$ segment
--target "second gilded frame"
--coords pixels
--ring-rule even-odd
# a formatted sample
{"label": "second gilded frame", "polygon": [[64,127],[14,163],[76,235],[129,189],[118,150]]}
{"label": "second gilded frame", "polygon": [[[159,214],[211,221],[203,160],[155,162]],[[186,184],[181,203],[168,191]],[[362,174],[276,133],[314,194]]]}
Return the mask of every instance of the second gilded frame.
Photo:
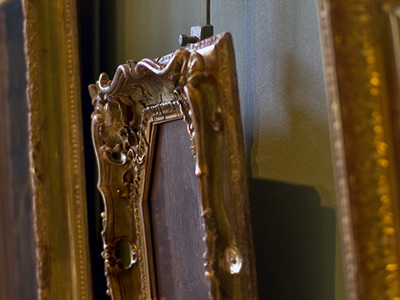
{"label": "second gilded frame", "polygon": [[326,84],[330,116],[341,228],[348,299],[400,299],[400,224],[399,205],[400,197],[398,185],[400,174],[400,127],[399,119],[400,55],[399,14],[400,0],[317,0],[318,8]]}

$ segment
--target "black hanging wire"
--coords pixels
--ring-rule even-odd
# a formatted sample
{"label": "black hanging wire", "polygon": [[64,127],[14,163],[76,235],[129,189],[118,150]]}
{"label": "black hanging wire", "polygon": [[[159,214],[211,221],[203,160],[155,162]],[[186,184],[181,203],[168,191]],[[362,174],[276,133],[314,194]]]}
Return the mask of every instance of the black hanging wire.
{"label": "black hanging wire", "polygon": [[200,18],[202,25],[210,25],[210,1],[212,0],[200,0]]}
{"label": "black hanging wire", "polygon": [[212,0],[206,0],[206,25],[210,25],[211,24],[210,21],[210,1]]}

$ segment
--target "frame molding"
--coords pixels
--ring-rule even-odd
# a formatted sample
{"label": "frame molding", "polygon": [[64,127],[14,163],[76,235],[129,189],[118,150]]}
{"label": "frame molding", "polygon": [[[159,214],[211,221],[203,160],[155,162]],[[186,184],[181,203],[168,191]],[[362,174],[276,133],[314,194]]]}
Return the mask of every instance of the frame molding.
{"label": "frame molding", "polygon": [[399,251],[400,239],[399,210],[400,196],[398,187],[400,166],[400,106],[399,95],[400,55],[399,14],[400,0],[318,0],[318,4],[325,75],[330,113],[337,186],[338,193],[348,295],[350,300],[361,299],[400,299],[400,255]]}
{"label": "frame molding", "polygon": [[29,112],[30,157],[34,204],[35,233],[37,244],[38,299],[92,299],[90,260],[88,245],[86,202],[83,154],[80,96],[79,57],[78,49],[75,0],[55,0],[49,1],[23,0],[24,17],[25,53],[27,65],[27,93]]}
{"label": "frame molding", "polygon": [[[173,119],[184,118],[192,141],[192,151],[194,156],[200,195],[199,204],[204,222],[206,251],[204,255],[205,276],[210,282],[209,299],[257,299],[254,255],[251,233],[244,155],[244,148],[238,98],[233,48],[230,34],[223,33],[155,60],[130,61],[126,64],[119,66],[112,81],[103,72],[96,85],[90,85],[89,90],[95,107],[92,116],[92,135],[99,167],[99,180],[98,185],[103,197],[106,211],[102,214],[104,229],[102,233],[104,246],[105,271],[108,284],[108,293],[115,299],[152,299],[156,297],[152,281],[150,251],[146,237],[146,220],[144,204],[146,200],[151,161],[151,146],[154,135],[154,124]],[[115,253],[121,240],[127,241],[132,245],[131,266],[124,266]]]}

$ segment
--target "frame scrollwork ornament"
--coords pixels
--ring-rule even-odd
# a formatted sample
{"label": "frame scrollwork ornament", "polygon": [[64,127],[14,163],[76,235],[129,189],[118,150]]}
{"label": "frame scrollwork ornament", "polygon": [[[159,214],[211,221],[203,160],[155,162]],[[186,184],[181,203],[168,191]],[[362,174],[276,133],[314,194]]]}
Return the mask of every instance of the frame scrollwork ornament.
{"label": "frame scrollwork ornament", "polygon": [[[96,84],[89,87],[94,107],[92,118],[92,136],[99,168],[99,186],[105,205],[102,236],[104,245],[105,270],[108,284],[108,293],[115,299],[152,299],[156,297],[151,281],[149,236],[146,227],[146,214],[143,205],[146,197],[152,157],[152,148],[155,142],[155,125],[171,120],[184,119],[190,134],[200,195],[199,204],[204,222],[206,251],[204,255],[205,276],[210,282],[209,299],[257,299],[254,258],[251,234],[244,156],[244,150],[232,43],[230,34],[223,33],[155,60],[144,59],[138,62],[132,60],[118,67],[112,81],[103,73]],[[122,268],[115,256],[116,243],[122,239],[129,241],[135,250],[137,256],[129,267]]]}

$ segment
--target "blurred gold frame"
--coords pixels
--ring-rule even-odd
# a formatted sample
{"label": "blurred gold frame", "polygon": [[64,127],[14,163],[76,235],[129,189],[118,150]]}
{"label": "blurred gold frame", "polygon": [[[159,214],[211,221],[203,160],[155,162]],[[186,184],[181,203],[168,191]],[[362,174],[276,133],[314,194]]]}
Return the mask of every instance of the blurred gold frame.
{"label": "blurred gold frame", "polygon": [[400,201],[399,188],[400,154],[400,80],[400,53],[399,16],[400,0],[318,0],[318,7],[327,91],[330,111],[337,188],[338,192],[348,296],[350,300],[361,299],[400,299],[399,249],[400,245],[399,205]]}
{"label": "blurred gold frame", "polygon": [[86,202],[83,153],[80,95],[79,57],[78,52],[76,9],[74,0],[55,0],[49,1],[23,0],[25,52],[27,67],[27,94],[29,109],[30,160],[34,202],[34,223],[37,245],[38,299],[92,299],[90,263],[88,244]]}
{"label": "blurred gold frame", "polygon": [[12,0],[0,0],[0,8],[1,8],[11,1]]}
{"label": "blurred gold frame", "polygon": [[[174,119],[184,118],[192,141],[192,146],[200,195],[199,203],[205,231],[204,275],[210,282],[209,299],[256,299],[257,295],[254,256],[252,243],[244,155],[244,150],[232,43],[230,34],[224,33],[155,60],[130,61],[126,64],[119,66],[112,81],[105,73],[101,75],[96,85],[90,85],[89,90],[95,107],[92,116],[92,135],[99,167],[99,188],[104,199],[105,211],[102,215],[104,227],[103,234],[105,269],[108,285],[108,292],[114,300],[131,299],[155,299],[157,296],[152,278],[151,251],[148,243],[149,239],[145,204],[150,173],[151,151],[154,140],[154,125]],[[131,264],[125,267],[115,253],[120,244],[124,240],[131,244]]]}

